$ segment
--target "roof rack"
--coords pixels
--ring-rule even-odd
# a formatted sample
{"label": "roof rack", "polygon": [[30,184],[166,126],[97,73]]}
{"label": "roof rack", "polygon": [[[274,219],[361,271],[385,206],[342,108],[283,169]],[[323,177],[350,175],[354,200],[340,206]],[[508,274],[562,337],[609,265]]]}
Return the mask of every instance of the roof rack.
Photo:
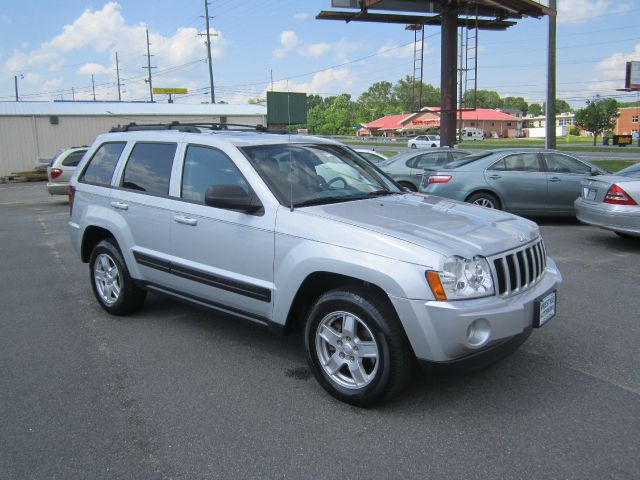
{"label": "roof rack", "polygon": [[[121,125],[111,128],[110,133],[134,131],[155,130],[174,130],[182,132],[195,133],[202,133],[201,129],[205,129],[215,131],[247,131],[268,132],[268,129],[262,125],[255,125],[228,123],[218,123],[214,122],[210,123],[205,122],[183,123],[176,121],[170,123],[158,124],[137,124],[133,122],[126,125]],[[281,131],[271,131],[268,133],[284,133]]]}

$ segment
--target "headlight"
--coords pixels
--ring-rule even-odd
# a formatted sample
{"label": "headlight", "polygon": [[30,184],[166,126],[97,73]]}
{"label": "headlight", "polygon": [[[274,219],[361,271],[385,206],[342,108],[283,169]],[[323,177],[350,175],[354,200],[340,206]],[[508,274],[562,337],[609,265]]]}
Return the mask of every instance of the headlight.
{"label": "headlight", "polygon": [[472,259],[467,259],[455,256],[446,259],[443,267],[443,271],[437,272],[427,272],[427,279],[436,299],[443,300],[449,300],[475,298],[489,296],[494,294],[494,286],[489,264],[485,258],[477,256]]}

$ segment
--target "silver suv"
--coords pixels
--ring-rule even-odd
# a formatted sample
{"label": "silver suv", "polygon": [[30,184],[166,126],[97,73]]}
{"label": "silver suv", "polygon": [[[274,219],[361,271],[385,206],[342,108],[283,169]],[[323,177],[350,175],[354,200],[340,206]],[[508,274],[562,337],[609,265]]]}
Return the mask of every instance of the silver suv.
{"label": "silver suv", "polygon": [[350,404],[365,405],[396,395],[409,382],[416,360],[429,364],[476,364],[508,354],[555,314],[556,287],[562,278],[552,259],[548,258],[536,224],[513,215],[428,195],[408,193],[349,148],[331,140],[275,134],[175,125],[161,132],[137,126],[98,136],[71,179],[69,231],[83,262],[89,263],[93,292],[102,308],[115,315],[130,314],[141,306],[149,289],[285,333],[302,329],[308,363],[319,383],[332,395]]}

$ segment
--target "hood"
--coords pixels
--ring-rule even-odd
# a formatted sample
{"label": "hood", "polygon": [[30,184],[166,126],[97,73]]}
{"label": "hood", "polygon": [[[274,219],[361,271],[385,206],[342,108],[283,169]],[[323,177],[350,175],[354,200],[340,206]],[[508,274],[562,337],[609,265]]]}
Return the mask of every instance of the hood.
{"label": "hood", "polygon": [[502,211],[488,209],[435,196],[418,194],[399,194],[372,199],[311,207],[304,212],[315,216],[355,226],[417,245],[447,255],[458,255],[470,258],[476,255],[489,256],[521,246],[539,237],[539,227],[533,222]]}

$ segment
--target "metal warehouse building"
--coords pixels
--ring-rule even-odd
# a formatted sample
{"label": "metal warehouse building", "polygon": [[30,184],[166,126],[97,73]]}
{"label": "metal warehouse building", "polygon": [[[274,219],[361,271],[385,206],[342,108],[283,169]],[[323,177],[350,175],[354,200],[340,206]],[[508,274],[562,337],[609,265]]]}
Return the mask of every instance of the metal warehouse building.
{"label": "metal warehouse building", "polygon": [[39,157],[52,157],[60,148],[91,144],[97,135],[108,131],[114,126],[132,123],[167,123],[178,121],[186,123],[195,122],[223,122],[256,125],[266,125],[267,108],[260,105],[203,104],[199,105],[174,104],[106,102],[0,102],[0,177],[16,172],[31,170]]}

